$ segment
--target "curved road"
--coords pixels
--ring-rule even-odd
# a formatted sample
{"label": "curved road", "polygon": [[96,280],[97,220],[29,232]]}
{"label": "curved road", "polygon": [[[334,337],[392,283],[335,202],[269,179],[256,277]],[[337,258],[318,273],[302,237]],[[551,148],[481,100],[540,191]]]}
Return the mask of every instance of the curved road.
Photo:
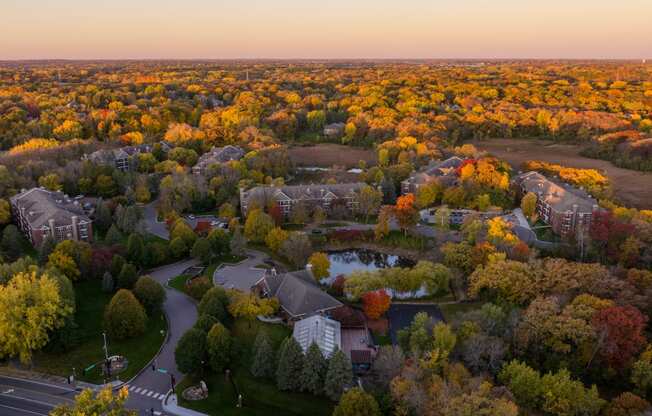
{"label": "curved road", "polygon": [[166,286],[168,280],[181,274],[186,268],[196,265],[198,261],[191,259],[160,267],[150,271],[149,275],[163,285],[166,290],[167,298],[164,304],[164,309],[168,318],[169,332],[167,339],[155,361],[157,368],[165,369],[169,374],[165,374],[158,371],[152,371],[151,367],[147,367],[128,384],[130,393],[128,406],[143,410],[154,408],[156,412],[161,410],[161,398],[170,388],[170,374],[174,375],[178,384],[182,379],[184,375],[177,369],[174,356],[174,351],[179,340],[184,333],[193,326],[197,318],[197,312],[196,305],[193,299],[174,289]]}

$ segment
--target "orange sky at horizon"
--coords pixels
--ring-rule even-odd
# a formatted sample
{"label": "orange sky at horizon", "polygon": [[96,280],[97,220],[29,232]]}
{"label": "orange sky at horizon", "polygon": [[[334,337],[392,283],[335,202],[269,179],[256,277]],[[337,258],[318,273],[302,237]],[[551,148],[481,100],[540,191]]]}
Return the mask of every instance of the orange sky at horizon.
{"label": "orange sky at horizon", "polygon": [[33,0],[29,2],[14,0],[1,0],[0,27],[0,59],[53,59],[224,58],[332,58],[598,58],[631,59],[652,58],[652,0],[646,0],[569,0],[532,1],[528,0],[403,0],[399,2],[384,0],[324,0],[320,2],[305,0],[252,0],[246,2],[195,0],[176,1],[162,0],[116,0],[109,2],[73,0]]}

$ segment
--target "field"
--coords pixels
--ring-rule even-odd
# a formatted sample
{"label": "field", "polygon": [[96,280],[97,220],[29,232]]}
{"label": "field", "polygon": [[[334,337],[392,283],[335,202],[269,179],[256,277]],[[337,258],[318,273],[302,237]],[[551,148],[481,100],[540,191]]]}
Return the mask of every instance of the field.
{"label": "field", "polygon": [[597,169],[608,177],[612,184],[614,197],[623,204],[641,209],[652,207],[652,173],[647,173],[620,168],[613,165],[607,161],[592,159],[578,155],[582,148],[578,145],[553,143],[549,141],[508,139],[492,139],[488,140],[472,142],[478,149],[487,151],[497,157],[505,160],[518,170],[523,162],[530,160],[541,160],[547,162],[560,164],[568,167]]}
{"label": "field", "polygon": [[360,160],[365,160],[369,166],[376,163],[376,157],[375,152],[371,149],[357,148],[338,144],[326,143],[311,146],[301,146],[291,147],[289,150],[290,159],[298,166],[307,166],[330,167],[334,165],[343,166],[350,168],[357,167]]}

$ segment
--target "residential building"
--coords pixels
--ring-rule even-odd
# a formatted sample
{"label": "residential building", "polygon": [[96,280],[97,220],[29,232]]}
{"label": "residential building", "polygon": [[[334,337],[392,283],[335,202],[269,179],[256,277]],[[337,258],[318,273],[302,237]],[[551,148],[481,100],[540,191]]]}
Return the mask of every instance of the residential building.
{"label": "residential building", "polygon": [[294,323],[293,336],[305,353],[314,342],[319,347],[324,357],[328,358],[337,350],[341,350],[341,327],[339,322],[320,315],[315,315],[302,319]]}
{"label": "residential building", "polygon": [[[462,225],[467,217],[477,215],[482,220],[487,220],[502,214],[502,210],[494,211],[488,211],[484,212],[468,209],[450,209],[449,225],[458,226]],[[420,219],[429,224],[434,224],[436,212],[440,207],[433,207],[425,209],[419,211]]]}
{"label": "residential building", "polygon": [[351,360],[353,369],[355,373],[363,373],[371,369],[371,365],[376,355],[377,351],[373,338],[367,324],[366,318],[362,311],[349,306],[343,306],[333,310],[329,313],[330,318],[340,323],[341,331],[341,349]]}
{"label": "residential building", "polygon": [[457,169],[463,164],[463,159],[455,156],[442,161],[437,161],[430,164],[424,169],[418,172],[414,172],[409,178],[401,182],[401,194],[416,193],[420,187],[425,184],[437,181],[446,186],[452,186],[458,181]]}
{"label": "residential building", "polygon": [[323,129],[323,135],[329,138],[333,139],[340,138],[344,135],[345,129],[345,123],[333,123],[325,125]]}
{"label": "residential building", "polygon": [[38,248],[49,235],[57,242],[68,239],[86,241],[92,241],[92,223],[79,198],[72,199],[61,192],[50,191],[43,188],[34,188],[22,192],[10,198],[10,202],[13,216],[18,226],[32,244]]}
{"label": "residential building", "polygon": [[277,203],[284,215],[289,215],[294,207],[302,203],[309,211],[318,206],[328,213],[335,204],[342,204],[351,212],[356,212],[358,208],[358,196],[359,192],[365,184],[358,181],[358,183],[304,185],[282,186],[259,186],[246,190],[240,189],[240,205],[243,216],[247,215],[248,208],[253,202],[261,208],[273,203]]}
{"label": "residential building", "polygon": [[136,146],[127,146],[115,149],[104,149],[96,151],[88,155],[84,155],[83,159],[88,160],[96,164],[101,165],[111,166],[123,172],[130,171],[134,165],[134,157],[141,153],[150,153],[152,150],[152,145],[147,144]]}
{"label": "residential building", "polygon": [[565,183],[557,183],[535,171],[531,171],[519,175],[514,178],[513,182],[521,196],[531,192],[537,195],[536,211],[540,220],[551,226],[553,232],[563,237],[576,237],[581,233],[587,232],[592,219],[593,213],[599,210],[597,200],[591,196],[584,190],[575,188]]}
{"label": "residential building", "polygon": [[206,169],[211,165],[225,163],[234,160],[240,160],[245,155],[245,151],[241,148],[237,146],[228,145],[223,147],[214,147],[208,152],[202,155],[192,169],[192,172],[197,175],[203,175],[206,173]]}
{"label": "residential building", "polygon": [[274,297],[278,299],[282,313],[287,320],[294,321],[317,314],[323,314],[343,305],[343,304],[321,289],[315,280],[309,266],[304,270],[281,274],[277,274],[274,270],[265,274],[256,284],[253,290],[261,296]]}

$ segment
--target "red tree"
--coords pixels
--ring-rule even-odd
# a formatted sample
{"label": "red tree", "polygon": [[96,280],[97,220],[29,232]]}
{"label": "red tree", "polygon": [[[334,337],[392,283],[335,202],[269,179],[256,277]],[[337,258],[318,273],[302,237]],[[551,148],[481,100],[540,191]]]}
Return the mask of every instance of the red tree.
{"label": "red tree", "polygon": [[417,221],[417,211],[414,205],[415,201],[414,193],[409,193],[399,197],[394,208],[394,215],[399,225],[399,227],[405,231],[409,228],[415,225]]}
{"label": "red tree", "polygon": [[611,257],[615,257],[618,253],[619,247],[629,236],[633,235],[635,231],[635,227],[630,224],[624,223],[615,218],[611,212],[607,211],[598,211],[593,213],[589,233],[592,240]]}
{"label": "red tree", "polygon": [[647,319],[636,307],[629,306],[614,306],[602,309],[593,316],[592,325],[598,335],[598,352],[607,362],[612,368],[621,369],[625,367],[638,352],[642,349],[646,342],[644,334],[644,329],[646,325]]}
{"label": "red tree", "polygon": [[391,303],[391,297],[385,292],[387,291],[381,289],[376,291],[368,292],[362,295],[363,307],[365,313],[369,319],[378,319],[388,310]]}
{"label": "red tree", "polygon": [[270,216],[274,221],[277,226],[280,226],[283,222],[283,213],[279,205],[277,204],[273,204],[268,208],[268,213]]}
{"label": "red tree", "polygon": [[334,281],[331,286],[336,296],[343,296],[344,292],[344,287],[346,280],[345,276],[343,275],[338,275]]}

